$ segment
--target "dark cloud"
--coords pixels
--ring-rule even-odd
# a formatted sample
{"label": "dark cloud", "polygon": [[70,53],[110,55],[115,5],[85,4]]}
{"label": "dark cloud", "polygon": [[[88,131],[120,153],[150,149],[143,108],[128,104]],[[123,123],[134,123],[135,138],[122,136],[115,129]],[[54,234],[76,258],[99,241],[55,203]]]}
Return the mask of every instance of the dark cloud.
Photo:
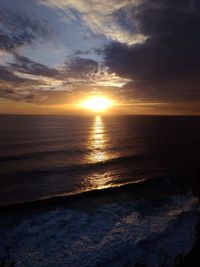
{"label": "dark cloud", "polygon": [[4,66],[0,66],[0,97],[6,99],[15,100],[17,101],[24,100],[24,92],[26,92],[30,90],[35,86],[38,86],[40,83],[36,80],[25,78],[20,77],[18,76],[9,69],[9,67]]}
{"label": "dark cloud", "polygon": [[17,71],[23,73],[27,73],[27,74],[43,76],[55,78],[59,78],[60,76],[60,72],[57,70],[53,68],[50,68],[42,64],[35,62],[31,60],[26,57],[21,56],[16,54],[15,57],[14,63],[10,63],[9,65],[11,70],[13,71]]}
{"label": "dark cloud", "polygon": [[121,76],[132,79],[132,82],[126,85],[128,93],[136,97],[152,99],[184,101],[189,100],[200,100],[200,94],[199,85],[200,79],[199,75],[200,69],[200,2],[196,0],[177,0],[173,1],[167,0],[159,0],[153,1],[145,0],[139,5],[131,9],[128,17],[133,23],[137,23],[141,33],[149,38],[143,43],[130,46],[125,44],[117,43],[112,43],[105,48],[105,61],[111,70]]}
{"label": "dark cloud", "polygon": [[31,74],[31,75],[48,77],[58,79],[65,81],[66,81],[71,78],[86,79],[87,79],[92,76],[92,75],[98,71],[98,62],[95,61],[90,59],[78,57],[73,57],[69,60],[66,63],[63,67],[58,69],[47,67],[46,65],[35,62],[26,57],[15,54],[14,58],[14,62],[10,63],[9,66],[10,73],[16,71],[20,73]]}
{"label": "dark cloud", "polygon": [[0,66],[0,81],[3,82],[18,83],[20,83],[24,81],[24,79],[20,78],[11,72],[8,68],[4,66]]}
{"label": "dark cloud", "polygon": [[39,23],[39,21],[31,18],[25,15],[15,13],[14,11],[8,10],[4,8],[0,9],[0,49],[11,52],[13,51],[17,48],[22,46],[26,44],[29,44],[36,39],[45,38],[46,38],[50,37],[51,33],[46,29],[48,28],[44,27],[45,23]]}
{"label": "dark cloud", "polygon": [[76,50],[73,54],[74,57],[81,56],[86,56],[84,55],[88,56],[90,53],[91,55],[91,50],[82,50],[78,49],[80,50]]}
{"label": "dark cloud", "polygon": [[9,89],[3,89],[1,90],[1,94],[9,95],[14,93],[14,90],[12,89],[7,88]]}
{"label": "dark cloud", "polygon": [[79,78],[84,79],[90,78],[91,76],[92,75],[98,71],[98,62],[95,61],[91,59],[82,58],[80,57],[72,57],[66,64],[66,71],[68,76],[71,77],[75,77]]}
{"label": "dark cloud", "polygon": [[103,48],[99,49],[101,48],[91,48],[93,49],[85,50],[80,50],[80,49],[75,51],[73,54],[74,57],[89,56],[92,54],[101,55],[103,55],[104,50]]}
{"label": "dark cloud", "polygon": [[[14,58],[12,63],[9,63],[5,66],[0,66],[0,97],[6,99],[36,103],[57,103],[62,102],[71,94],[71,90],[77,92],[79,87],[84,92],[83,88],[91,86],[91,83],[94,83],[94,79],[95,75],[98,71],[99,67],[96,61],[89,59],[77,57],[72,57],[68,62],[58,69],[47,67],[47,66],[33,61],[28,58],[15,53],[13,54]],[[47,79],[52,77],[52,80]]]}

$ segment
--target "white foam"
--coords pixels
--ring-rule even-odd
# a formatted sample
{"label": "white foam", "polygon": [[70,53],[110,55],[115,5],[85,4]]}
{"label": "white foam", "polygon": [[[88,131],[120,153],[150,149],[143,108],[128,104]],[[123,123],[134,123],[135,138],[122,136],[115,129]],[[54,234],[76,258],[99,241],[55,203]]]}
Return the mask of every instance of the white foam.
{"label": "white foam", "polygon": [[[141,203],[136,201],[121,204],[117,203],[107,204],[103,204],[94,210],[86,209],[66,209],[62,208],[51,211],[35,216],[30,217],[26,219],[22,219],[13,226],[3,227],[3,221],[1,225],[0,257],[8,257],[16,262],[17,267],[29,266],[30,267],[57,267],[80,267],[105,266],[119,267],[128,262],[134,263],[138,260],[145,260],[151,267],[158,266],[160,262],[164,260],[169,263],[174,260],[177,256],[186,254],[193,245],[195,238],[194,230],[198,217],[196,212],[198,204],[196,199],[189,195],[179,197],[172,197],[163,208],[152,206],[145,202]],[[9,252],[4,248],[10,247]]]}

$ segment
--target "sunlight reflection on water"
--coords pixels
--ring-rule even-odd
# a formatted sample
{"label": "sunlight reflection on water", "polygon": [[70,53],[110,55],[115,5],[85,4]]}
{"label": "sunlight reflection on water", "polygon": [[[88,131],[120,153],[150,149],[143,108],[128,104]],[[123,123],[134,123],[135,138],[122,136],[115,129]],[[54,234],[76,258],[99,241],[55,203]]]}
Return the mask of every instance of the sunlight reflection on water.
{"label": "sunlight reflection on water", "polygon": [[[112,158],[112,156],[108,151],[108,136],[106,133],[104,124],[103,120],[101,116],[96,116],[93,121],[91,133],[89,137],[88,143],[88,147],[91,152],[88,156],[88,162],[90,163],[94,163],[103,162],[111,158]],[[109,170],[105,171],[106,170],[102,171],[99,171],[87,176],[87,178],[85,181],[85,186],[86,184],[89,189],[94,188],[98,189],[107,187],[109,186],[108,182],[110,181],[111,174]]]}
{"label": "sunlight reflection on water", "polygon": [[88,145],[90,150],[92,151],[88,158],[88,161],[92,163],[104,161],[108,159],[108,154],[106,150],[106,140],[104,124],[102,119],[101,116],[96,116],[94,119],[94,121],[92,127],[91,136],[90,134]]}

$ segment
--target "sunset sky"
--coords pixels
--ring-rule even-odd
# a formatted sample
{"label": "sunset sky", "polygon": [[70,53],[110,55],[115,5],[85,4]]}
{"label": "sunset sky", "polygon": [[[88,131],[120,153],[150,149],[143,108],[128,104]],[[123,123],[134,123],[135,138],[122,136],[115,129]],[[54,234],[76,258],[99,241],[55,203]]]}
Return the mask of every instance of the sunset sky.
{"label": "sunset sky", "polygon": [[0,114],[74,114],[82,112],[80,102],[92,96],[102,96],[111,99],[115,104],[110,112],[124,114],[176,114],[185,115],[200,114],[200,1],[196,0],[97,0],[0,0]]}

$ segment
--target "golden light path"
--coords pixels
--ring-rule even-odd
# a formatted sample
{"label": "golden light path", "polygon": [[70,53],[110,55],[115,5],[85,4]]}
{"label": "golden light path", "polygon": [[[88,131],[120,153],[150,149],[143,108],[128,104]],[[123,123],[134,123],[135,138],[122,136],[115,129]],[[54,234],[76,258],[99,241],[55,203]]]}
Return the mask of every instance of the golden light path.
{"label": "golden light path", "polygon": [[108,157],[106,150],[106,141],[104,125],[101,116],[96,116],[93,123],[92,130],[89,142],[89,147],[92,151],[92,152],[89,156],[89,161],[94,163],[98,162],[105,161]]}
{"label": "golden light path", "polygon": [[[91,134],[89,138],[88,147],[92,151],[88,156],[88,161],[92,163],[102,162],[110,158],[110,156],[107,150],[107,144],[108,140],[106,134],[104,124],[102,117],[98,115],[99,116],[95,116],[92,126],[92,129]],[[102,171],[104,172],[98,172],[91,175],[87,176],[87,180],[84,182],[86,183],[88,188],[99,189],[105,188],[110,186],[108,183],[110,179],[110,177],[109,172],[108,172]]]}
{"label": "golden light path", "polygon": [[84,101],[83,100],[82,106],[87,109],[93,111],[97,112],[104,111],[113,105],[113,102],[109,99],[105,97],[98,96],[94,96],[90,98]]}

